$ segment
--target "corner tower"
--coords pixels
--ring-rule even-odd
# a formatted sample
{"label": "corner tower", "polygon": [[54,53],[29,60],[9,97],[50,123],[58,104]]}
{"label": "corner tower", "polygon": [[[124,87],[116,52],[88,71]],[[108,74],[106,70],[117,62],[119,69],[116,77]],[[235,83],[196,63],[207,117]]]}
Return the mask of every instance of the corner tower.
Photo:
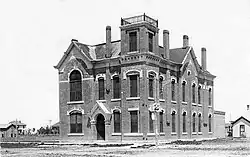
{"label": "corner tower", "polygon": [[158,20],[156,20],[144,14],[142,15],[126,18],[121,18],[121,27],[120,25],[121,33],[121,55],[124,55],[132,53],[146,53],[144,52],[154,53],[155,55],[159,55],[158,44],[158,31],[159,33],[158,24]]}

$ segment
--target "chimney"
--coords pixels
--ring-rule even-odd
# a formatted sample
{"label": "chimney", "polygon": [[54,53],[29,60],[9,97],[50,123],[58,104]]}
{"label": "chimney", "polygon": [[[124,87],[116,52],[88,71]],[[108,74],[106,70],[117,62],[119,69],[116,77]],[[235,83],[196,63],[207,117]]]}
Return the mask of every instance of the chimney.
{"label": "chimney", "polygon": [[111,26],[106,26],[106,52],[105,56],[106,58],[110,58],[111,56]]}
{"label": "chimney", "polygon": [[189,46],[189,37],[187,35],[183,35],[183,47],[185,47]]}
{"label": "chimney", "polygon": [[169,31],[167,30],[163,30],[163,49],[164,47],[163,55],[165,59],[169,59]]}
{"label": "chimney", "polygon": [[204,48],[201,48],[201,60],[202,68],[205,72],[207,70],[206,61],[206,48],[202,47]]}
{"label": "chimney", "polygon": [[247,110],[249,110],[249,105],[247,105]]}

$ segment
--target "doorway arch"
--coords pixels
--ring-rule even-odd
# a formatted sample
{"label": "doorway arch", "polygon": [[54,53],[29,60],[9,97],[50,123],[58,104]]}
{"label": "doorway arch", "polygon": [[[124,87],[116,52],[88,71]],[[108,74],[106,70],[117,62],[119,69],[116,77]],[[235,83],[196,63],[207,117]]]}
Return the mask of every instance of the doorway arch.
{"label": "doorway arch", "polygon": [[98,114],[97,118],[96,119],[96,124],[97,136],[97,140],[105,140],[105,119],[103,115],[102,114]]}

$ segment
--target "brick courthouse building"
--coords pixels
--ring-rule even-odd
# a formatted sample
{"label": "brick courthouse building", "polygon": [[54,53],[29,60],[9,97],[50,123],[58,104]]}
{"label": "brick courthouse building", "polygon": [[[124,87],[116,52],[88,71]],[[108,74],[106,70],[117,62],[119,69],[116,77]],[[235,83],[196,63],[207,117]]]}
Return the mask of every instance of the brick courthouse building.
{"label": "brick courthouse building", "polygon": [[[163,29],[163,47],[159,46],[158,39],[159,34],[158,21],[149,17],[144,15],[121,19],[121,40],[115,41],[111,41],[111,26],[106,26],[106,43],[95,45],[89,45],[81,43],[76,40],[72,40],[67,50],[60,61],[55,67],[59,73],[59,96],[60,134],[63,139],[96,140],[100,139],[109,140],[118,140],[122,139],[127,140],[137,139],[142,140],[149,140],[154,138],[155,125],[157,126],[159,134],[159,139],[201,138],[213,136],[213,116],[214,111],[213,96],[213,81],[215,76],[208,72],[206,66],[206,49],[201,47],[201,66],[197,60],[193,49],[189,44],[189,40],[187,35],[183,35],[183,46],[173,49],[169,49],[169,32]],[[158,103],[162,109],[161,112],[157,112],[157,121],[153,121],[151,106]]]}

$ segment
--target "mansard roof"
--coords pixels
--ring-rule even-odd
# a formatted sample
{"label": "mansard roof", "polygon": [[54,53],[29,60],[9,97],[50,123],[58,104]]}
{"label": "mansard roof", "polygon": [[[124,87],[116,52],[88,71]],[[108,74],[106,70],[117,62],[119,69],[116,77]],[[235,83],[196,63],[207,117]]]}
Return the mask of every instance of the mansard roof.
{"label": "mansard roof", "polygon": [[[190,48],[189,46],[185,47],[179,48],[170,49],[170,53],[169,54],[170,60],[176,63],[182,63],[187,53]],[[159,46],[159,51],[161,55],[163,52],[163,47]]]}
{"label": "mansard roof", "polygon": [[[107,43],[104,43],[96,45],[89,45],[77,42],[76,43],[79,47],[79,48],[83,50],[88,57],[92,60],[104,59],[105,58],[106,44]],[[121,52],[120,44],[120,40],[115,41],[111,42],[111,49],[112,53],[111,53],[113,58],[116,57],[118,57],[120,52]]]}
{"label": "mansard roof", "polygon": [[[84,53],[92,60],[96,60],[103,59],[105,58],[105,54],[106,44],[104,43],[96,45],[89,45],[78,42],[75,42]],[[184,47],[180,48],[170,49],[170,60],[176,63],[182,63],[182,62],[186,55],[190,47]],[[119,40],[111,42],[112,58],[118,57],[120,55],[121,49],[121,40]],[[163,51],[163,47],[159,46],[159,51],[161,52]]]}
{"label": "mansard roof", "polygon": [[[84,44],[72,39],[72,43],[70,45],[68,49],[64,54],[64,55],[59,62],[59,63],[54,67],[58,69],[70,52],[70,49],[73,47],[71,46],[76,46],[78,50],[82,53],[82,55],[87,57],[89,61],[93,61],[105,59],[106,43],[99,44],[95,45],[92,45]],[[199,64],[193,51],[192,47],[188,46],[187,46],[185,47],[170,49],[169,55],[170,59],[173,63],[182,64],[183,64],[183,62],[188,53],[191,53],[192,57],[194,61],[197,72],[204,75],[216,77],[207,71],[204,71]],[[112,53],[111,54],[111,58],[115,58],[120,56],[121,50],[121,40],[116,40],[118,41],[112,41],[111,44],[111,49]],[[163,54],[163,47],[161,46],[159,46],[159,53],[162,54]]]}

